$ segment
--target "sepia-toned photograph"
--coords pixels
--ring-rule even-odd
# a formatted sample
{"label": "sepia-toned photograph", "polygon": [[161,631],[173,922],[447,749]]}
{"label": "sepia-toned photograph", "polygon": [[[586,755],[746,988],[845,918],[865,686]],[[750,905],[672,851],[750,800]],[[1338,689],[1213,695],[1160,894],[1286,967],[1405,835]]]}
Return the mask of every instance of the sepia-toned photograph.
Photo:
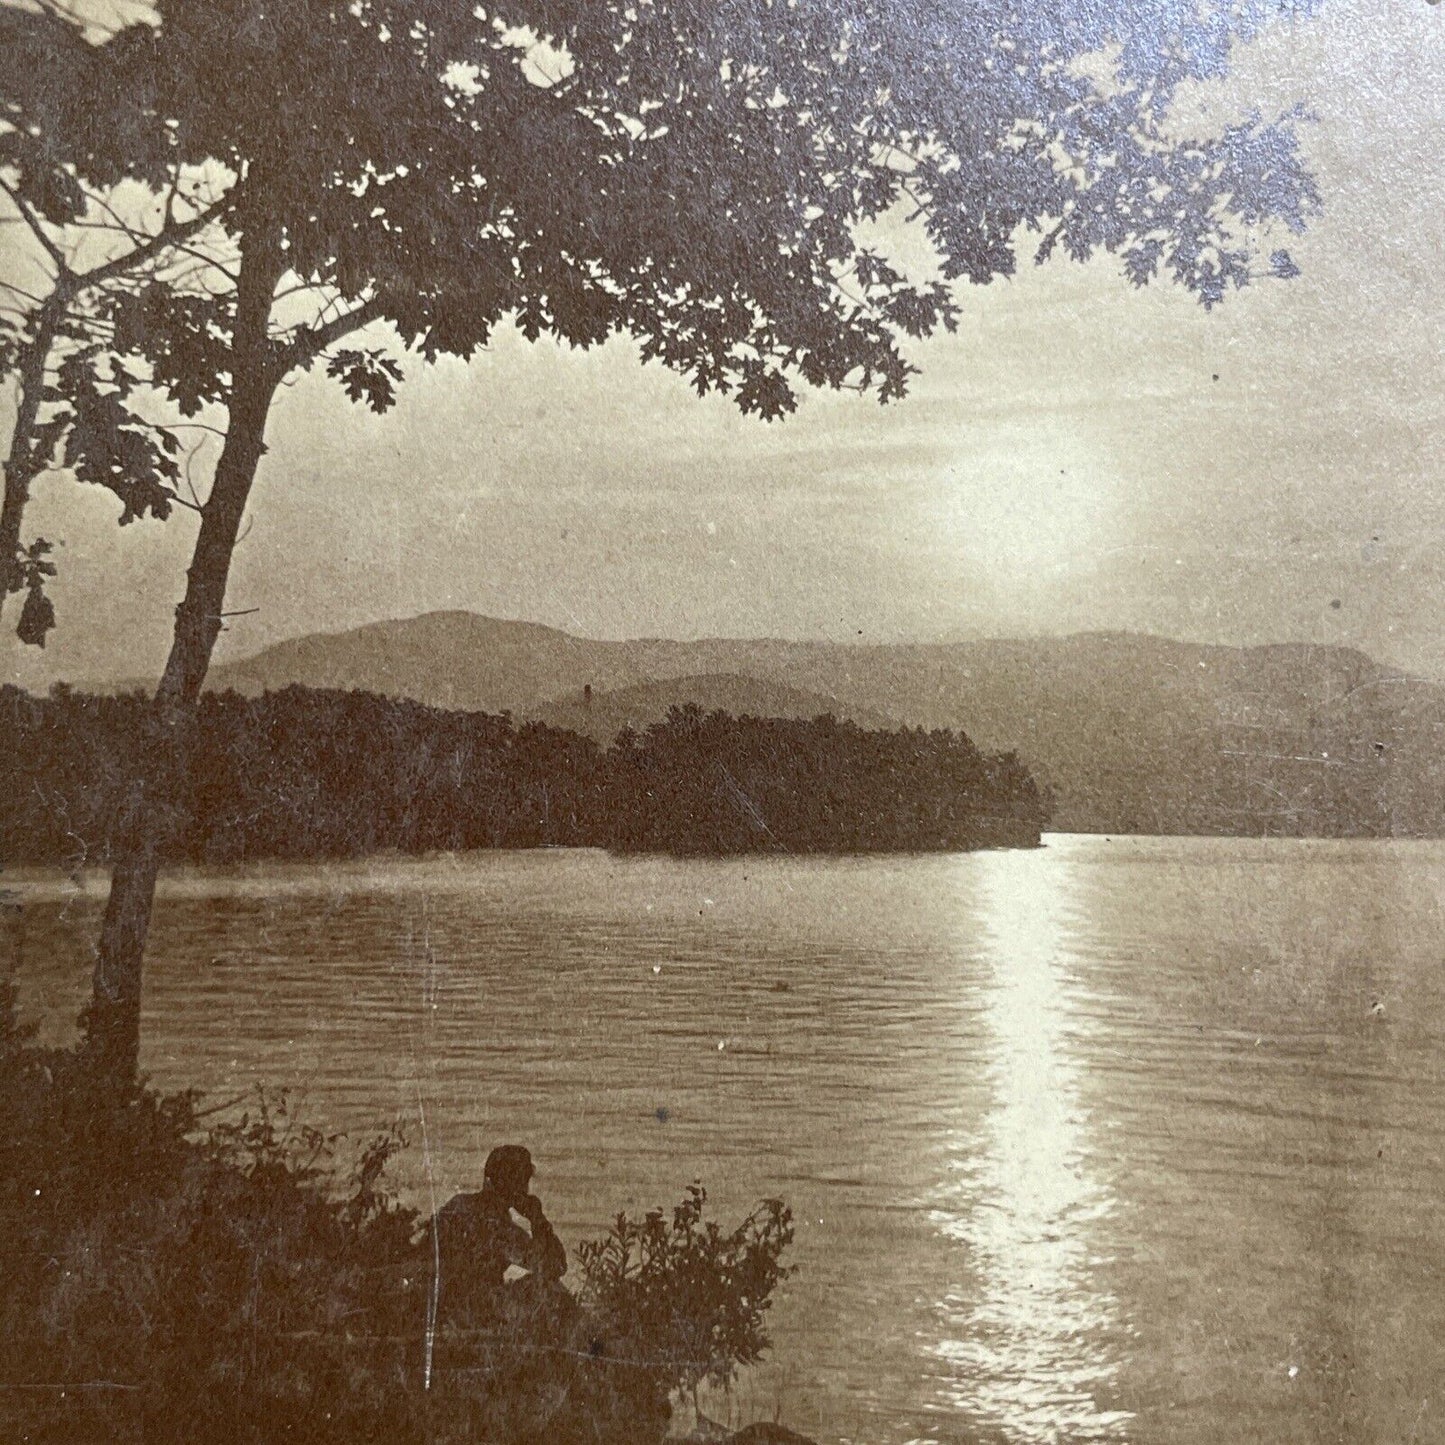
{"label": "sepia-toned photograph", "polygon": [[1445,163],[1445,12],[1419,0],[0,0],[0,1445],[1445,1445]]}

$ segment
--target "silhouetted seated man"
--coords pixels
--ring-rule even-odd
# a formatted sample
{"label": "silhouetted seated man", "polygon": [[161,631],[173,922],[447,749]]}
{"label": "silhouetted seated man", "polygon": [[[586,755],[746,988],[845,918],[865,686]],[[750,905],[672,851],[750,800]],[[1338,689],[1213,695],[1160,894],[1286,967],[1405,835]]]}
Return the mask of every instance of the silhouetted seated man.
{"label": "silhouetted seated man", "polygon": [[[436,1365],[444,1376],[451,1369],[489,1377],[487,1426],[498,1439],[508,1434],[502,1424],[547,1416],[565,1394],[576,1350],[572,1336],[581,1316],[575,1301],[560,1281],[567,1268],[566,1251],[529,1186],[535,1172],[529,1151],[514,1144],[495,1147],[485,1162],[482,1190],[455,1195],[433,1217],[425,1244],[433,1251],[435,1320],[441,1330]],[[508,1269],[517,1266],[527,1274],[508,1281]]]}
{"label": "silhouetted seated man", "polygon": [[[529,1189],[535,1170],[528,1150],[519,1145],[503,1145],[493,1149],[485,1161],[482,1190],[453,1196],[437,1213],[432,1224],[437,1273],[436,1290],[438,1317],[456,1321],[462,1314],[479,1324],[500,1313],[565,1311],[572,1298],[559,1283],[567,1268],[566,1250],[547,1219],[540,1201]],[[508,1283],[507,1270],[514,1265],[527,1272],[525,1277]]]}

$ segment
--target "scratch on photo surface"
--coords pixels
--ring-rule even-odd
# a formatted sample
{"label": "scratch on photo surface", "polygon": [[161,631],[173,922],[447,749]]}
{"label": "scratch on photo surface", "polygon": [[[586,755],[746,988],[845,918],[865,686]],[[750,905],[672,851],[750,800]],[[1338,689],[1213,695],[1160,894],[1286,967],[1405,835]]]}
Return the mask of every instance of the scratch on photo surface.
{"label": "scratch on photo surface", "polygon": [[[429,1391],[432,1377],[440,1282],[440,1263],[439,1242],[435,1225],[429,1229],[433,1258],[425,1311],[424,1389]],[[435,1220],[437,1203],[428,1128],[418,1062],[414,1029],[408,1029],[409,1044],[421,1135],[423,1166],[428,1192],[431,1220]],[[429,936],[429,921],[425,919],[426,900],[423,899],[424,916],[422,946],[425,968],[421,983],[424,1018],[431,1018],[434,1006],[435,980],[435,959]]]}

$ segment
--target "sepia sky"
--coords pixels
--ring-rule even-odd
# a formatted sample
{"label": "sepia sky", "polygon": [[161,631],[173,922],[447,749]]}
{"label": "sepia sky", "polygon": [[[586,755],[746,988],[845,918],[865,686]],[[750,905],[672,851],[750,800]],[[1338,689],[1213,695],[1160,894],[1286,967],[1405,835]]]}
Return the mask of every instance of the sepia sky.
{"label": "sepia sky", "polygon": [[[1290,244],[1302,277],[1250,288],[1211,314],[1167,286],[1131,291],[1111,263],[1026,268],[1014,281],[964,290],[961,330],[914,349],[922,374],[901,405],[815,394],[790,421],[769,426],[694,394],[621,341],[584,355],[503,335],[470,365],[414,366],[395,412],[376,419],[317,376],[304,378],[277,401],[228,606],[260,611],[235,619],[217,656],[238,656],[289,635],[448,607],[534,620],[590,636],[752,636],[884,640],[1127,629],[1226,643],[1307,640],[1354,645],[1391,664],[1445,679],[1445,409],[1445,278],[1445,12],[1419,0],[1326,0],[1324,14],[1276,33],[1244,61],[1235,89],[1275,104],[1303,98],[1319,118],[1304,137],[1327,205],[1308,236]],[[10,602],[0,654],[6,676],[36,687],[58,677],[149,676],[160,669],[192,533],[190,514],[117,530],[113,498],[51,479],[41,484],[29,529],[62,538],[58,628],[44,654],[16,643]]]}

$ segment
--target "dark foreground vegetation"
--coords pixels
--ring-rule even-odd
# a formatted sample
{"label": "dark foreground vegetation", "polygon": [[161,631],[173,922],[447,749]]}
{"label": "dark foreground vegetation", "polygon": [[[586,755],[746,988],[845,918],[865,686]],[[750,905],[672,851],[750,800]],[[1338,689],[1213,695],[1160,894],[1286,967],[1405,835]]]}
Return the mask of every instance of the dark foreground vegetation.
{"label": "dark foreground vegetation", "polygon": [[[579,1249],[580,1287],[565,1336],[540,1317],[442,1313],[428,1344],[431,1255],[427,1224],[387,1191],[385,1166],[402,1141],[384,1132],[343,1161],[345,1142],[294,1122],[283,1099],[259,1100],[247,1113],[208,1116],[195,1095],[118,1094],[97,1084],[70,1051],[35,1047],[17,1023],[12,986],[0,985],[0,1237],[0,1439],[41,1445],[276,1445],[464,1445],[648,1445],[663,1438],[673,1398],[705,1382],[725,1386],[768,1347],[764,1319],[792,1232],[788,1210],[770,1201],[732,1232],[705,1219],[705,1194],[695,1186],[671,1214],[618,1219],[608,1235]],[[761,1426],[740,1440],[796,1439]]]}
{"label": "dark foreground vegetation", "polygon": [[[643,733],[623,732],[607,750],[578,735],[495,715],[444,710],[371,694],[290,687],[255,699],[224,692],[202,698],[198,731],[166,835],[170,861],[225,862],[254,858],[299,859],[486,847],[585,846],[678,852],[951,850],[980,846],[1037,844],[1048,803],[1016,754],[984,755],[962,734],[941,730],[870,731],[826,716],[807,721],[742,717],[681,707]],[[42,699],[8,686],[0,690],[0,859],[9,864],[101,865],[119,855],[142,762],[166,745],[154,736],[154,711],[141,696],[90,696],[59,687]]]}

